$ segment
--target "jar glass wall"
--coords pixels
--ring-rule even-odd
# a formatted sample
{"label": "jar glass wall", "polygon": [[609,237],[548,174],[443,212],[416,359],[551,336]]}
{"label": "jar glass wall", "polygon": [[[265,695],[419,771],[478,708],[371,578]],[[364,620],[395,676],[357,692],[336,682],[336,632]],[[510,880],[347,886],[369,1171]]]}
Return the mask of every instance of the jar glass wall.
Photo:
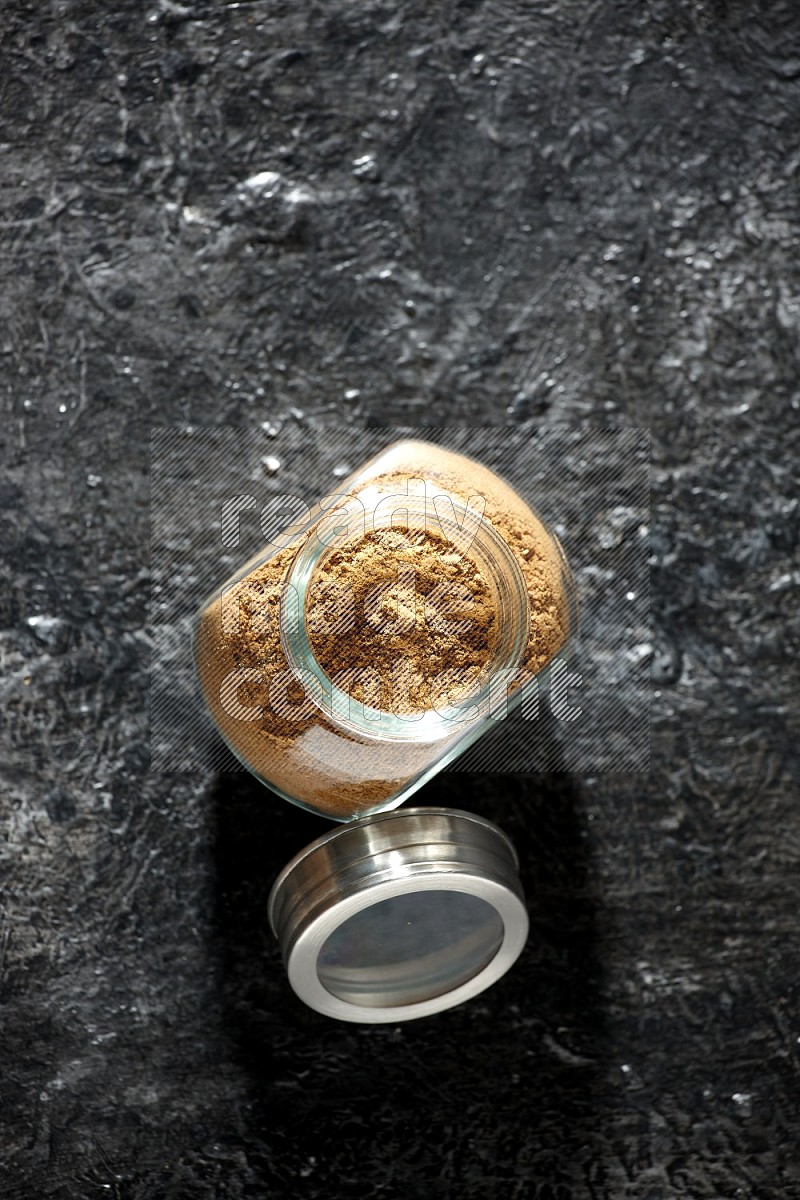
{"label": "jar glass wall", "polygon": [[575,592],[569,569],[556,537],[509,485],[482,464],[423,441],[405,441],[393,444],[346,480],[336,496],[322,499],[221,586],[200,609],[195,630],[195,659],[205,703],[228,746],[246,767],[285,799],[341,822],[396,807],[522,699],[527,687],[567,645],[576,627]]}

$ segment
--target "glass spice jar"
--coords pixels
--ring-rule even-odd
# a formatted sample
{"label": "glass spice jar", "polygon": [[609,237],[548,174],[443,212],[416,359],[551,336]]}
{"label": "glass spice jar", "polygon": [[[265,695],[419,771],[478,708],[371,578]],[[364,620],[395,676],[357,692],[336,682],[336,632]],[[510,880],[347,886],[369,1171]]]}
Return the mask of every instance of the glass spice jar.
{"label": "glass spice jar", "polygon": [[389,447],[343,483],[341,491],[307,511],[219,588],[201,608],[195,631],[195,659],[206,705],[232,751],[258,778],[291,802],[338,821],[396,807],[523,698],[525,687],[563,649],[575,626],[574,586],[558,540],[509,485],[479,463],[429,443],[405,441]]}
{"label": "glass spice jar", "polygon": [[295,990],[313,1007],[343,1019],[366,1021],[403,1020],[449,1006],[487,987],[519,954],[527,927],[513,848],[490,822],[451,810],[392,811],[518,703],[575,632],[577,615],[573,580],[557,538],[509,484],[472,459],[426,442],[406,440],[387,447],[312,508],[292,500],[292,521],[203,604],[195,626],[195,662],[206,706],[230,749],[251,772],[285,799],[347,826],[308,846],[281,874],[273,890],[269,911]]}

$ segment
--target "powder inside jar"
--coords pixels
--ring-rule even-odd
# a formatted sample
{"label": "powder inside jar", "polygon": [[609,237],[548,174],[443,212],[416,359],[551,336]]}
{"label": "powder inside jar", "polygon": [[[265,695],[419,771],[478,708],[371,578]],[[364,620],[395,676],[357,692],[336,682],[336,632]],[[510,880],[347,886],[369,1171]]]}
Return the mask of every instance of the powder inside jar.
{"label": "powder inside jar", "polygon": [[322,669],[340,688],[370,707],[397,713],[422,711],[467,698],[478,688],[497,642],[497,611],[491,587],[475,559],[438,531],[414,527],[371,530],[336,547],[316,570],[307,595],[305,620],[309,643]]}
{"label": "powder inside jar", "polygon": [[[343,540],[319,559],[309,584],[302,620],[311,649],[323,670],[341,686],[340,671],[351,671],[346,691],[372,708],[412,714],[408,732],[414,732],[417,712],[455,703],[492,675],[498,642],[510,627],[495,602],[494,586],[470,551],[463,554],[428,530],[374,529]],[[433,742],[383,739],[380,730],[344,728],[309,697],[287,662],[281,637],[280,600],[297,552],[315,534],[313,525],[271,556],[254,563],[210,600],[199,616],[195,649],[199,678],[213,719],[240,760],[283,795],[327,816],[347,818],[373,811],[410,788],[461,737],[458,724],[450,736]],[[559,549],[530,508],[504,481],[477,462],[418,440],[390,446],[359,480],[352,478],[345,496],[357,496],[367,483],[373,492],[364,509],[372,512],[376,495],[407,495],[408,480],[427,480],[434,492],[451,496],[456,504],[480,510],[516,560],[528,599],[529,619],[520,667],[531,674],[540,671],[558,652],[569,632],[569,613]],[[459,605],[454,587],[441,613],[455,623],[453,629],[430,620],[436,608],[435,588],[425,591],[432,578],[464,586],[466,601]],[[348,581],[367,604],[370,622],[356,602],[349,619],[341,592]],[[449,688],[439,680],[439,664],[459,674]],[[409,575],[413,572],[416,597],[410,605]],[[391,585],[375,599],[374,588]]]}

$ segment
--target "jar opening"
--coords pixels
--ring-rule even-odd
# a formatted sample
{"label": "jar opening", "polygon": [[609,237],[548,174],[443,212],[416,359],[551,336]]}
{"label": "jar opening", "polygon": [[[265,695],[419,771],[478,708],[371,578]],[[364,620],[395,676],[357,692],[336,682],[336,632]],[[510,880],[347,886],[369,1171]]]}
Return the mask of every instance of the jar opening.
{"label": "jar opening", "polygon": [[352,497],[323,516],[300,548],[287,575],[281,598],[281,638],[287,661],[305,689],[306,697],[331,720],[360,735],[415,741],[458,735],[486,714],[501,687],[504,693],[524,654],[529,634],[529,605],[526,587],[515,555],[481,511],[423,480],[416,490],[398,497],[377,489],[361,493],[355,504]]}

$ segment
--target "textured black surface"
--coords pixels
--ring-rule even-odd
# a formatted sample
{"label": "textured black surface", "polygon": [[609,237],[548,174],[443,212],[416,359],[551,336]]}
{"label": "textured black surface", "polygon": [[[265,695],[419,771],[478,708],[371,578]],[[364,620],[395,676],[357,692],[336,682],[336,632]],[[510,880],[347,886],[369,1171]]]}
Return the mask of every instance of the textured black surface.
{"label": "textured black surface", "polygon": [[[794,4],[670,0],[420,3],[27,3],[5,0],[0,18],[3,437],[3,881],[0,1115],[5,1196],[137,1200],[282,1196],[757,1198],[798,1196],[798,720],[798,461],[800,17]],[[312,421],[321,411],[360,428],[365,419],[541,423],[611,420],[652,427],[653,757],[650,777],[441,776],[419,800],[470,805],[508,829],[522,854],[534,933],[520,965],[490,993],[459,1010],[402,1028],[350,1028],[319,1018],[292,1000],[265,925],[264,901],[275,870],[322,826],[240,776],[171,778],[148,772],[148,429],[150,424]]]}

